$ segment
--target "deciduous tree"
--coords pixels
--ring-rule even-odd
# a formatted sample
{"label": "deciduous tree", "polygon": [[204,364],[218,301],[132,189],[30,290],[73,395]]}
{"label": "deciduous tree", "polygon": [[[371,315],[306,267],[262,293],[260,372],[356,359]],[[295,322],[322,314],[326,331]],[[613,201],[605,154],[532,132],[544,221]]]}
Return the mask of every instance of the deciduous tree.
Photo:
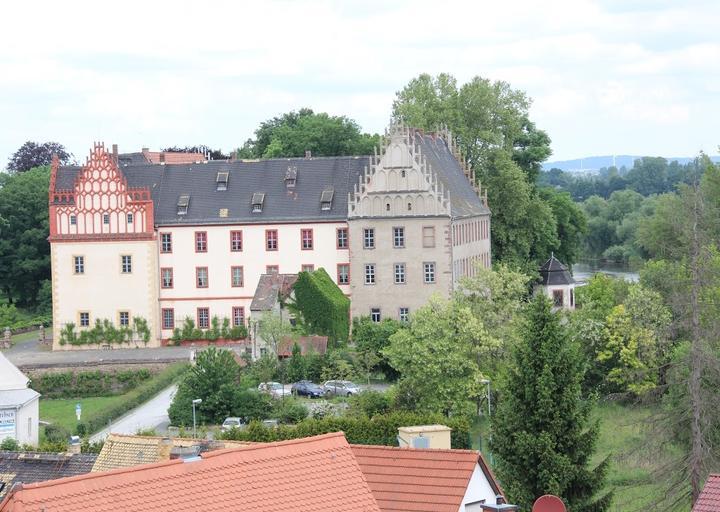
{"label": "deciduous tree", "polygon": [[72,155],[66,151],[64,146],[56,142],[37,143],[30,141],[26,141],[10,158],[6,169],[12,173],[17,173],[24,172],[36,167],[45,166],[50,165],[53,155],[57,155],[61,165],[68,165],[72,159]]}

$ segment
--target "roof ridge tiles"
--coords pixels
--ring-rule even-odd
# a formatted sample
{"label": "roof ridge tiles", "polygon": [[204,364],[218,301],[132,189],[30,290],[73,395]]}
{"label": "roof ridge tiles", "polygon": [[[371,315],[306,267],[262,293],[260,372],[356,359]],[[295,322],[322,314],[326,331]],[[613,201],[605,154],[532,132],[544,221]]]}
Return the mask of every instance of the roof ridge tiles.
{"label": "roof ridge tiles", "polygon": [[[341,438],[345,438],[344,432],[338,431],[315,436],[264,443],[258,443],[250,445],[246,447],[240,446],[221,449],[200,454],[203,459],[210,459],[217,456],[240,450],[244,452],[290,445],[298,445],[315,442],[327,439]],[[317,450],[322,451],[327,448]]]}
{"label": "roof ridge tiles", "polygon": [[359,447],[357,448],[380,449],[391,451],[404,451],[414,453],[447,453],[470,454],[478,455],[481,453],[477,450],[468,449],[440,448],[424,448],[402,447],[395,446],[375,445],[350,444],[351,448]]}

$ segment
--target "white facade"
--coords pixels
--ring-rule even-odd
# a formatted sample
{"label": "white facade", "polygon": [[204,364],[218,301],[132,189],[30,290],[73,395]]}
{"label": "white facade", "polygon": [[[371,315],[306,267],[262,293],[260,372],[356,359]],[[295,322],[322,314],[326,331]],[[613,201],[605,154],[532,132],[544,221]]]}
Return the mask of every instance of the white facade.
{"label": "white facade", "polygon": [[[349,264],[349,249],[337,249],[337,229],[347,229],[347,222],[328,222],[324,223],[297,223],[206,226],[158,226],[157,254],[160,277],[158,282],[160,310],[172,310],[175,326],[180,327],[184,318],[190,317],[197,323],[198,308],[208,308],[210,317],[229,318],[232,323],[233,308],[242,307],[247,324],[250,313],[250,306],[261,274],[273,272],[282,273],[297,273],[304,269],[315,269],[324,268],[336,282],[338,265]],[[232,251],[231,245],[231,232],[241,233],[242,251]],[[276,232],[277,250],[267,250],[267,232]],[[304,230],[307,236],[308,229],[312,234],[312,249],[303,249],[301,237]],[[207,287],[198,288],[198,269],[207,269]],[[242,286],[233,286],[233,267],[240,267],[242,274]],[[172,288],[163,288],[162,275],[169,268],[172,272]],[[172,252],[162,252],[163,233],[171,236]],[[207,241],[205,251],[196,252],[196,234]],[[172,329],[163,328],[161,335],[165,340],[172,335]],[[349,285],[340,285],[340,290],[349,295]]]}
{"label": "white facade", "polygon": [[482,512],[481,503],[492,504],[496,504],[496,494],[491,485],[487,477],[481,468],[479,464],[476,464],[458,512]]}
{"label": "white facade", "polygon": [[6,438],[15,439],[18,443],[36,446],[38,442],[39,406],[39,394],[28,387],[29,379],[12,364],[4,355],[0,352],[0,442]]}

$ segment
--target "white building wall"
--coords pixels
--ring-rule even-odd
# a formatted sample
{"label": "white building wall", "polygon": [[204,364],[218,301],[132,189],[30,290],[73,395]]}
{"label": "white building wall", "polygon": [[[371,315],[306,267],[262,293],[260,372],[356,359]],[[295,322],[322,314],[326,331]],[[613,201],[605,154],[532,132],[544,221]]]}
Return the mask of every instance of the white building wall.
{"label": "white building wall", "polygon": [[[79,312],[90,312],[90,328],[94,325],[96,319],[109,319],[117,328],[119,311],[128,311],[131,319],[138,316],[147,320],[151,333],[157,333],[157,293],[158,287],[156,245],[155,241],[78,241],[78,242],[51,243],[51,256],[53,299],[53,350],[64,350],[90,348],[85,346],[60,345],[60,330],[69,322],[75,323],[77,333],[80,329]],[[132,272],[126,275],[121,272],[121,255],[132,255]],[[84,256],[84,274],[74,274],[74,256]],[[154,346],[158,343],[153,336],[148,346]]]}
{"label": "white building wall", "polygon": [[457,283],[462,277],[473,277],[477,272],[477,268],[491,268],[490,218],[490,214],[454,220],[451,226],[452,248],[452,260],[453,282]]}
{"label": "white building wall", "polygon": [[39,424],[39,398],[37,397],[30,402],[26,404],[17,411],[16,416],[16,440],[21,444],[29,444],[37,447],[39,439],[39,434],[38,430]]}
{"label": "white building wall", "polygon": [[478,505],[472,506],[467,506],[485,500],[484,503],[491,504],[496,504],[496,495],[484,473],[478,463],[476,465],[467,488],[460,507],[457,512],[481,512],[482,508]]}
{"label": "white building wall", "polygon": [[[267,273],[267,266],[276,265],[279,273],[296,273],[302,270],[302,265],[313,265],[315,269],[324,268],[333,280],[337,282],[337,264],[349,264],[349,249],[337,249],[337,228],[348,228],[347,222],[327,222],[323,223],[298,223],[207,226],[179,226],[159,227],[156,251],[158,258],[158,268],[173,268],[173,289],[160,289],[160,272],[156,282],[159,293],[160,309],[174,309],[175,326],[180,327],[185,317],[189,316],[196,320],[197,307],[208,307],[210,316],[231,318],[232,307],[244,307],[246,321],[250,315],[250,306],[261,274]],[[196,288],[196,267],[208,267],[209,286],[205,288]],[[244,282],[242,287],[231,287],[231,269],[234,265],[243,267]],[[266,251],[266,230],[278,230],[278,251]],[[303,229],[313,229],[313,250],[301,249],[301,233]],[[207,232],[207,252],[195,252],[195,232]],[[231,252],[231,231],[242,231],[243,251]],[[161,233],[170,233],[172,237],[172,253],[161,253]],[[164,340],[172,335],[172,330],[162,330],[161,336]],[[344,285],[339,288],[348,296],[351,287]]]}

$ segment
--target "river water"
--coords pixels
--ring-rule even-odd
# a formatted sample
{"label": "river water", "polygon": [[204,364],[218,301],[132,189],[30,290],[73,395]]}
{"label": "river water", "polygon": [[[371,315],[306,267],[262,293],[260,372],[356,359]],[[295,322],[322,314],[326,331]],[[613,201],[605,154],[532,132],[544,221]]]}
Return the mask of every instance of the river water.
{"label": "river water", "polygon": [[615,264],[592,262],[582,262],[574,265],[572,271],[574,279],[579,282],[587,282],[594,274],[601,273],[617,278],[624,279],[631,282],[637,282],[639,279],[639,272],[631,270],[628,266]]}

